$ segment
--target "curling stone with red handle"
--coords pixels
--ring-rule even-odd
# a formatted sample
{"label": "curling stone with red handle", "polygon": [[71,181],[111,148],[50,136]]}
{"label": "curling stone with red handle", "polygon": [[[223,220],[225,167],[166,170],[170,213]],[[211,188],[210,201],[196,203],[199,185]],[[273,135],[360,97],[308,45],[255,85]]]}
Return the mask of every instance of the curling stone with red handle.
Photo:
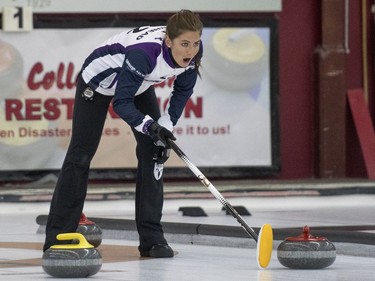
{"label": "curling stone with red handle", "polygon": [[283,266],[294,269],[321,269],[332,265],[336,258],[336,249],[332,242],[330,242],[326,237],[316,237],[311,235],[309,226],[305,226],[301,235],[294,237],[288,237],[277,247],[277,257],[279,261]]}
{"label": "curling stone with red handle", "polygon": [[86,217],[84,213],[82,213],[81,216],[78,227],[76,231],[79,233],[83,234],[87,241],[95,247],[97,247],[101,244],[102,240],[102,231],[100,227],[94,222],[90,220]]}

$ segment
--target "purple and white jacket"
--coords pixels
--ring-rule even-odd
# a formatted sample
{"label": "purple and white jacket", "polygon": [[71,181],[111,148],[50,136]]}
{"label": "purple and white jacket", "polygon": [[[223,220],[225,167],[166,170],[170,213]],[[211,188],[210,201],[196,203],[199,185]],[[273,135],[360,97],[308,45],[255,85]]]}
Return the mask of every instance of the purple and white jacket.
{"label": "purple and white jacket", "polygon": [[82,76],[85,82],[94,90],[104,95],[114,96],[113,103],[113,108],[118,115],[131,126],[137,130],[144,133],[143,129],[148,120],[152,120],[150,116],[142,114],[134,105],[134,97],[142,93],[152,85],[160,83],[170,78],[175,77],[173,88],[169,101],[166,114],[169,115],[170,120],[174,126],[180,117],[184,108],[186,103],[192,94],[197,78],[197,74],[194,63],[196,59],[202,56],[203,49],[201,44],[200,50],[188,67],[184,68],[175,65],[170,52],[164,41],[166,34],[165,26],[143,26],[115,35],[94,50],[86,59],[82,68]]}

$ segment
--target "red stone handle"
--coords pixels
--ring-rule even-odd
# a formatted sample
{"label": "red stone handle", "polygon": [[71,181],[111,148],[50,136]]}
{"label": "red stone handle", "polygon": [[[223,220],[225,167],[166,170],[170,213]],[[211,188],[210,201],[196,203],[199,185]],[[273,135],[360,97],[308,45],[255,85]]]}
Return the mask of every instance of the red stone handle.
{"label": "red stone handle", "polygon": [[319,241],[324,241],[328,240],[324,237],[322,237],[312,236],[310,232],[310,227],[306,225],[305,225],[302,232],[299,236],[293,237],[289,237],[284,240],[289,241],[298,241],[302,242]]}

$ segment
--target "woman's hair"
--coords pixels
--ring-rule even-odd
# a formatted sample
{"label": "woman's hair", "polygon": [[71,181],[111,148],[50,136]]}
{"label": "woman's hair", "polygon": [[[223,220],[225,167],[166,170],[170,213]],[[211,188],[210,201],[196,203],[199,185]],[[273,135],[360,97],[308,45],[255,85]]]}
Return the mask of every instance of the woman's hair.
{"label": "woman's hair", "polygon": [[[200,19],[198,14],[194,13],[189,10],[181,10],[176,13],[169,18],[167,22],[166,29],[166,33],[171,40],[172,40],[184,33],[189,31],[198,32],[201,36],[203,28],[203,24]],[[201,56],[195,58],[195,67],[199,75],[199,69],[201,61]]]}

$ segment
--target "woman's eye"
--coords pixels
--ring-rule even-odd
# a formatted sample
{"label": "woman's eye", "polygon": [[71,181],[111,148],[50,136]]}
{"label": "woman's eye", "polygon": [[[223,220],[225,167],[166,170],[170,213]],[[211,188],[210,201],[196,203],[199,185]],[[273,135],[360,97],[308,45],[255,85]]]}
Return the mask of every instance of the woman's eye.
{"label": "woman's eye", "polygon": [[188,47],[188,43],[182,43],[181,45],[184,47]]}

